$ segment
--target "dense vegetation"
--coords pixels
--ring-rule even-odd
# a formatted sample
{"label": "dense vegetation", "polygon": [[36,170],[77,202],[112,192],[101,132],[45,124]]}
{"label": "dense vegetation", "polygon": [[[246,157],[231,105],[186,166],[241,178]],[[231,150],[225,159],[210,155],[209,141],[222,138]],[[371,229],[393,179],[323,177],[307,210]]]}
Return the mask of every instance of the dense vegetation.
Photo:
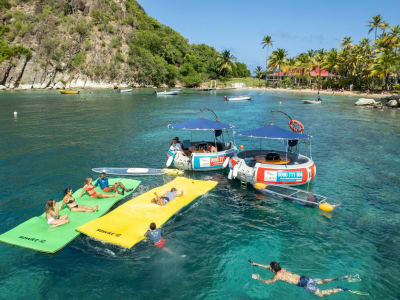
{"label": "dense vegetation", "polygon": [[[267,61],[267,73],[282,71],[289,75],[281,85],[286,86],[305,85],[303,86],[317,85],[326,88],[347,88],[351,87],[358,90],[391,90],[395,89],[400,90],[398,82],[400,74],[400,29],[399,25],[390,26],[387,22],[383,21],[381,14],[373,17],[369,24],[370,29],[368,33],[374,33],[374,40],[364,38],[357,43],[353,42],[349,36],[344,38],[339,49],[334,48],[329,50],[322,49],[316,50],[309,50],[294,57],[288,57],[285,49],[279,48],[272,52]],[[318,76],[314,81],[308,73],[318,67],[324,69],[337,76],[324,81]],[[263,40],[261,44],[268,49],[272,46],[272,41],[270,36],[266,36]],[[261,66],[254,71],[260,76]]]}
{"label": "dense vegetation", "polygon": [[174,85],[179,81],[190,88],[210,79],[226,79],[234,77],[248,77],[250,73],[245,65],[236,61],[229,51],[218,52],[213,48],[204,44],[190,45],[186,39],[169,27],[148,16],[136,0],[117,1],[113,0],[93,0],[89,1],[77,0],[0,0],[0,63],[21,56],[34,57],[43,69],[53,65],[58,71],[82,74],[99,81],[121,81],[131,79],[142,85]]}

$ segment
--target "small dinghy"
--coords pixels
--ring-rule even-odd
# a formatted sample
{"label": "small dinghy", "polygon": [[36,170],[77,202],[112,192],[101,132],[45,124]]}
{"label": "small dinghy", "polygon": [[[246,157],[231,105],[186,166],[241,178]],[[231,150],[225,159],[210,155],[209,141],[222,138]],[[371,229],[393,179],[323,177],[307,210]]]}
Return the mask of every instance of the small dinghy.
{"label": "small dinghy", "polygon": [[253,99],[250,97],[252,96],[234,96],[230,97],[224,96],[224,99],[227,101],[244,101]]}
{"label": "small dinghy", "polygon": [[157,175],[162,175],[166,174],[171,175],[182,175],[183,171],[178,170],[174,169],[169,169],[163,168],[165,169],[143,168],[118,168],[108,167],[104,167],[102,168],[93,168],[92,171],[96,173],[100,173],[104,172],[110,175],[131,176],[136,176]]}
{"label": "small dinghy", "polygon": [[320,104],[323,102],[320,100],[303,100],[303,103],[306,104]]}
{"label": "small dinghy", "polygon": [[59,92],[62,94],[78,94],[80,93],[79,89],[78,91],[74,90],[60,90]]}
{"label": "small dinghy", "polygon": [[298,204],[314,208],[317,207],[324,211],[329,212],[333,211],[336,207],[340,206],[340,202],[336,200],[329,199],[329,202],[327,197],[304,190],[285,185],[280,185],[259,183],[255,183],[254,186],[255,189],[263,193],[277,197],[282,199],[291,201]]}
{"label": "small dinghy", "polygon": [[130,92],[134,89],[120,89],[119,92],[121,93],[125,93]]}
{"label": "small dinghy", "polygon": [[159,92],[155,91],[155,95],[159,96],[170,95],[178,95],[180,91],[178,90],[173,90],[169,91]]}

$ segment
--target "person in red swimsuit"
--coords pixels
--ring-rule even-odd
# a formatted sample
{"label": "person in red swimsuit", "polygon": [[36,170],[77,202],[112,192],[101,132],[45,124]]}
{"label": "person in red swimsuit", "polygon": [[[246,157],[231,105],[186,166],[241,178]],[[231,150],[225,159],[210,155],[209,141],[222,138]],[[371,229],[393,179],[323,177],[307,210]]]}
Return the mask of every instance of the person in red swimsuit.
{"label": "person in red swimsuit", "polygon": [[98,193],[94,191],[94,186],[92,183],[92,178],[89,177],[85,179],[85,184],[81,192],[80,197],[86,192],[88,193],[90,197],[95,198],[109,198],[114,197],[116,196],[116,192],[115,194],[110,194]]}

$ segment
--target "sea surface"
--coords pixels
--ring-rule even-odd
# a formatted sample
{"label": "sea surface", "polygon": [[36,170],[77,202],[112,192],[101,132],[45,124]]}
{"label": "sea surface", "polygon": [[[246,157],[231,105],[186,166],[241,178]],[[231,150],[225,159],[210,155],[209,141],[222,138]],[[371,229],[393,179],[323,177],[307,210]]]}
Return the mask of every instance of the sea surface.
{"label": "sea surface", "polygon": [[[363,280],[355,283],[331,282],[320,288],[341,286],[369,293],[371,296],[359,296],[347,292],[327,297],[333,299],[400,299],[400,110],[383,111],[354,107],[355,97],[324,96],[322,105],[304,105],[301,100],[315,97],[302,94],[251,91],[247,92],[233,91],[205,92],[184,91],[178,96],[155,97],[152,90],[136,90],[132,93],[120,94],[114,91],[82,91],[80,95],[61,95],[54,91],[0,92],[0,234],[41,213],[48,198],[61,199],[63,189],[69,186],[75,190],[82,187],[85,176],[96,176],[90,168],[107,166],[163,168],[170,140],[177,135],[182,139],[207,139],[206,133],[172,130],[167,128],[168,123],[181,122],[199,117],[201,108],[209,108],[215,111],[222,122],[233,124],[237,130],[260,127],[271,122],[271,110],[282,110],[305,125],[306,133],[312,135],[312,153],[317,169],[317,176],[308,189],[341,201],[343,205],[330,214],[263,195],[248,187],[242,187],[238,181],[229,181],[225,172],[185,173],[190,178],[218,180],[218,186],[178,213],[164,225],[166,243],[172,254],[160,250],[145,241],[128,250],[102,243],[81,235],[59,252],[51,255],[0,243],[0,299],[297,299],[313,299],[317,298],[301,288],[281,282],[267,285],[251,279],[251,273],[257,273],[267,280],[273,276],[269,271],[250,266],[247,259],[266,264],[275,260],[291,271],[314,278],[326,278],[358,273]],[[236,144],[248,149],[263,147],[283,149],[282,142],[235,137]],[[171,176],[140,177],[142,184],[135,195],[169,181]],[[223,101],[223,95],[237,95],[247,93],[253,97],[253,101],[233,103]],[[281,115],[274,115],[275,124],[287,129],[287,118]],[[204,117],[212,119],[212,114],[204,112]]]}

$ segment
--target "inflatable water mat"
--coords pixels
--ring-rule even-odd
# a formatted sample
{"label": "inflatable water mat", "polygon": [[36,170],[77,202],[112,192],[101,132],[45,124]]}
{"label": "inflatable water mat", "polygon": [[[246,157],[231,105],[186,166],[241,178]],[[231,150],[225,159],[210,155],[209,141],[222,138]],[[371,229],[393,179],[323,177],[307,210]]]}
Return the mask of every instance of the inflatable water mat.
{"label": "inflatable water mat", "polygon": [[[81,232],[96,239],[121,246],[126,248],[130,248],[140,241],[144,239],[144,235],[148,228],[151,222],[155,222],[158,228],[160,227],[175,214],[198,197],[206,193],[212,189],[217,185],[216,181],[195,180],[182,177],[178,177],[166,184],[153,189],[128,201],[111,212],[76,229]],[[168,191],[175,186],[179,193],[183,189],[183,196],[177,197],[164,206],[152,203],[151,200],[155,197],[154,193],[161,195]]]}
{"label": "inflatable water mat", "polygon": [[[74,229],[80,226],[103,215],[117,202],[131,194],[139,185],[140,181],[128,179],[116,178],[109,178],[110,185],[118,181],[123,183],[127,188],[133,190],[122,195],[118,194],[118,196],[111,198],[96,199],[92,198],[86,193],[79,199],[81,189],[75,191],[73,195],[78,205],[94,206],[99,205],[98,212],[71,212],[67,206],[60,211],[60,215],[68,214],[69,223],[53,228],[48,224],[44,212],[42,215],[34,217],[28,220],[0,236],[0,241],[9,244],[31,249],[42,252],[50,253],[54,253],[60,250],[74,239],[81,233]],[[94,190],[100,192],[100,187],[96,187]],[[43,201],[43,210],[45,205],[45,201]],[[61,208],[61,201],[59,205]]]}

